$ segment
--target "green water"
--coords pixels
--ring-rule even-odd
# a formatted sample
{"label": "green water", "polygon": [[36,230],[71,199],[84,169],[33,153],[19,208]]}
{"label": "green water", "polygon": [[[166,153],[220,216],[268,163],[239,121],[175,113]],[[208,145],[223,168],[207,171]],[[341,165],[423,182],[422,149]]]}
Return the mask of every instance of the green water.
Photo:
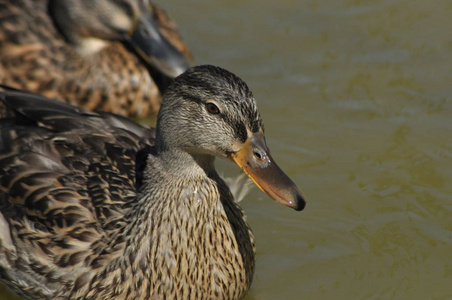
{"label": "green water", "polygon": [[[310,1],[280,0],[230,1],[172,0],[161,3],[175,18],[198,63],[216,64],[231,70],[247,81],[254,93],[266,125],[267,140],[276,160],[305,192],[308,203],[305,212],[296,212],[277,204],[256,189],[242,202],[256,236],[258,249],[256,274],[248,299],[452,299],[452,28],[452,3],[448,0],[425,1],[417,0],[356,1],[340,0]],[[237,167],[219,161],[226,174],[235,174]]]}

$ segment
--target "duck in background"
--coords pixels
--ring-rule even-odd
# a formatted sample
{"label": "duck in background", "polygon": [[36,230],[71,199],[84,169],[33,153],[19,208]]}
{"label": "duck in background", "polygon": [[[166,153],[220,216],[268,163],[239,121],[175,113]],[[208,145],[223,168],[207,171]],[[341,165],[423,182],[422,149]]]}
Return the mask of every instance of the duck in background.
{"label": "duck in background", "polygon": [[0,92],[0,98],[8,107],[10,117],[0,120],[0,280],[26,299],[241,299],[249,289],[254,274],[255,258],[254,238],[243,212],[228,187],[215,170],[214,159],[219,157],[235,161],[262,191],[278,202],[296,210],[303,210],[305,203],[302,194],[291,180],[275,163],[266,144],[263,124],[252,93],[241,79],[226,70],[212,66],[196,66],[177,77],[165,93],[155,129],[145,128],[123,117],[109,113],[88,111],[39,96],[15,91]]}
{"label": "duck in background", "polygon": [[63,99],[69,103],[91,110],[102,110],[132,117],[141,117],[158,111],[163,93],[171,80],[183,72],[192,65],[192,57],[186,45],[182,40],[173,22],[163,10],[146,0],[0,0],[0,84],[31,91],[53,98]]}

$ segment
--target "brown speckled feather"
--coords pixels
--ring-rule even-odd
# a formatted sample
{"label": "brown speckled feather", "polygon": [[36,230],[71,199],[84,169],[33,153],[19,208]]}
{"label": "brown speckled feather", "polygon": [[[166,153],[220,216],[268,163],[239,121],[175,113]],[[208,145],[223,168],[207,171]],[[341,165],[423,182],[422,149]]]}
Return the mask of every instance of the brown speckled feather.
{"label": "brown speckled feather", "polygon": [[[50,9],[57,0],[0,0],[0,83],[6,85],[39,93],[48,97],[61,99],[89,110],[103,110],[129,116],[143,116],[157,111],[160,105],[162,92],[170,79],[156,68],[139,57],[130,45],[121,40],[122,34],[107,36],[104,41],[93,32],[83,33],[83,39],[90,40],[90,36],[97,37],[92,39],[101,44],[98,49],[92,50],[90,46],[82,47],[76,43],[65,38],[64,32],[57,27]],[[175,25],[163,10],[152,4],[150,10],[162,35],[190,61],[192,57],[177,31]],[[87,19],[71,26],[85,28],[95,20]],[[137,3],[142,0],[120,0],[125,3]],[[110,0],[97,2],[108,4]],[[66,2],[72,2],[67,0],[60,0]],[[130,14],[131,19],[136,18]]]}
{"label": "brown speckled feather", "polygon": [[[135,175],[135,156],[137,151],[153,143],[154,131],[146,129],[124,119],[107,114],[101,115],[71,108],[64,112],[67,107],[50,101],[42,102],[35,96],[11,92],[8,96],[19,106],[23,98],[28,106],[19,108],[32,119],[24,119],[20,117],[2,120],[1,126],[0,155],[0,167],[2,171],[0,197],[0,211],[13,229],[11,232],[16,248],[10,253],[13,272],[2,273],[1,277],[16,279],[16,274],[21,279],[15,289],[29,290],[33,298],[53,299],[57,290],[61,290],[62,286],[72,287],[81,265],[89,265],[105,248],[110,236],[116,233],[116,228],[122,224],[124,215],[128,210],[128,203],[136,198]],[[45,281],[46,289],[40,290]],[[37,127],[35,121],[43,122]],[[40,104],[38,109],[34,100]]]}

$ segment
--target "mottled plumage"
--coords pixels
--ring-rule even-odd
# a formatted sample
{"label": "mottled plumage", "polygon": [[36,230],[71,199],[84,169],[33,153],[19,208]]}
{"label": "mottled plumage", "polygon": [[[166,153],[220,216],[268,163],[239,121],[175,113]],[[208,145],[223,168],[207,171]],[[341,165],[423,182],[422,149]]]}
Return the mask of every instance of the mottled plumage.
{"label": "mottled plumage", "polygon": [[0,0],[0,84],[36,92],[51,98],[57,98],[89,110],[103,110],[130,116],[144,116],[158,110],[161,100],[161,93],[167,86],[169,81],[182,72],[190,65],[191,57],[187,47],[181,39],[174,24],[164,11],[145,0]]}
{"label": "mottled plumage", "polygon": [[14,91],[0,93],[0,98],[9,108],[9,117],[0,120],[0,280],[25,299],[241,299],[250,287],[255,265],[254,238],[241,209],[235,201],[229,189],[214,168],[214,156],[230,158],[237,162],[250,140],[257,145],[251,150],[244,170],[263,190],[271,195],[260,176],[268,179],[273,190],[294,193],[284,198],[273,197],[278,201],[299,210],[304,207],[304,201],[294,185],[274,164],[265,145],[255,141],[263,134],[262,123],[252,95],[243,81],[227,71],[213,66],[200,66],[187,70],[168,89],[160,111],[156,130],[145,128],[117,115],[91,112],[38,96]]}

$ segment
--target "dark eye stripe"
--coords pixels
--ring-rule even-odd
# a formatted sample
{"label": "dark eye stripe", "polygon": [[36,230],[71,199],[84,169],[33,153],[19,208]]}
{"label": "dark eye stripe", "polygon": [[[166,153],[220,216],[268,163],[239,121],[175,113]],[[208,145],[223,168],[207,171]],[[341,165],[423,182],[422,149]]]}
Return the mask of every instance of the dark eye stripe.
{"label": "dark eye stripe", "polygon": [[235,133],[237,137],[243,144],[247,139],[247,133],[246,126],[242,123],[237,123],[234,128],[235,129]]}

